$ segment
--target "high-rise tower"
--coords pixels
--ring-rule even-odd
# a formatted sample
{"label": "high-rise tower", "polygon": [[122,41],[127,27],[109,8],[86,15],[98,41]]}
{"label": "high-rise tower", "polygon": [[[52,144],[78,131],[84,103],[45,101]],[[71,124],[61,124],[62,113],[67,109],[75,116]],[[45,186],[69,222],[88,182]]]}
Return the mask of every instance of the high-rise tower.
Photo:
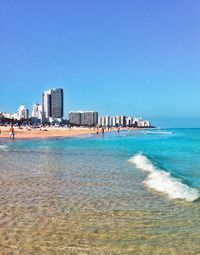
{"label": "high-rise tower", "polygon": [[63,89],[59,88],[55,89],[51,89],[42,93],[42,107],[44,116],[47,122],[48,121],[50,120],[50,118],[53,120],[60,120],[63,118],[64,112],[64,104],[63,93]]}

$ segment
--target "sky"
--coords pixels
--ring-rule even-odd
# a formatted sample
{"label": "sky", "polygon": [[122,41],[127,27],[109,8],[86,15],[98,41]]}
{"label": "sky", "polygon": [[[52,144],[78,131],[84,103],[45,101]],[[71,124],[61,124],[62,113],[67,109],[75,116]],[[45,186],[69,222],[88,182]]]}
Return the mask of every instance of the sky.
{"label": "sky", "polygon": [[132,115],[150,119],[156,126],[183,126],[200,127],[200,1],[196,0],[109,0],[0,0],[0,112],[16,112],[21,103],[31,110],[34,101],[40,103],[42,92],[51,88],[64,88],[65,118],[70,110],[95,110],[104,115]]}

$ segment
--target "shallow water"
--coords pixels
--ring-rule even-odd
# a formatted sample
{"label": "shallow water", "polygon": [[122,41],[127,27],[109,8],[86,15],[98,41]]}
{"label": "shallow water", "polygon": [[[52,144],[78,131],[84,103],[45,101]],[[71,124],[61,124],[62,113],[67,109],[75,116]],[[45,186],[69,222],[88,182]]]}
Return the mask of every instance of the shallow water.
{"label": "shallow water", "polygon": [[[0,254],[124,254],[200,254],[199,238],[200,234],[200,204],[199,200],[200,182],[200,129],[195,129],[124,131],[119,134],[113,133],[85,138],[77,138],[10,142],[2,141],[0,147]],[[167,180],[169,185],[165,185]]]}

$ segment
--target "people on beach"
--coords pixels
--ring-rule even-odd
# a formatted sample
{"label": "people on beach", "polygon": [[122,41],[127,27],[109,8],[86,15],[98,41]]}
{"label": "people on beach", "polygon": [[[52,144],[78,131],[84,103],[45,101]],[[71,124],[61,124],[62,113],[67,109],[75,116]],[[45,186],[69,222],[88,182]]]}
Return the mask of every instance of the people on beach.
{"label": "people on beach", "polygon": [[[97,124],[96,128],[97,130],[96,129],[96,134],[99,134],[99,126]],[[95,131],[95,128],[94,129]]]}
{"label": "people on beach", "polygon": [[9,139],[12,140],[10,139],[14,140],[15,133],[14,128],[12,123],[9,129]]}

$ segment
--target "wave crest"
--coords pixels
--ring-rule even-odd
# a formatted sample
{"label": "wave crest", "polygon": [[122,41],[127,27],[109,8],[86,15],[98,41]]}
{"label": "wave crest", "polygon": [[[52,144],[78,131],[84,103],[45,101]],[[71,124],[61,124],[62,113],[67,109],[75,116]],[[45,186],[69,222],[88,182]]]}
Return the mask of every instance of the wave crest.
{"label": "wave crest", "polygon": [[190,187],[185,184],[184,184],[178,179],[171,176],[170,173],[164,171],[159,169],[145,156],[141,154],[138,154],[129,159],[129,162],[133,163],[137,168],[141,170],[149,173],[147,178],[144,182],[147,186],[157,191],[167,194],[170,198],[175,199],[184,199],[191,202],[199,198],[199,192],[195,189]]}

